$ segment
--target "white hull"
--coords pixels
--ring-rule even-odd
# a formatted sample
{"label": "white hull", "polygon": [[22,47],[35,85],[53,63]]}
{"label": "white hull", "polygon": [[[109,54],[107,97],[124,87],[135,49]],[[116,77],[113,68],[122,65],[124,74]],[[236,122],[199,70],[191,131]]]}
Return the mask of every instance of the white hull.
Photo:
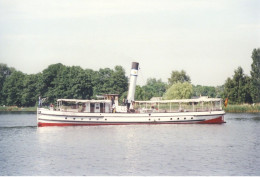
{"label": "white hull", "polygon": [[225,111],[200,112],[182,112],[160,113],[93,113],[75,112],[55,111],[47,109],[42,108],[38,108],[37,112],[37,116],[38,126],[59,126],[82,125],[115,125],[138,124],[169,124],[202,123],[224,123],[224,117]]}

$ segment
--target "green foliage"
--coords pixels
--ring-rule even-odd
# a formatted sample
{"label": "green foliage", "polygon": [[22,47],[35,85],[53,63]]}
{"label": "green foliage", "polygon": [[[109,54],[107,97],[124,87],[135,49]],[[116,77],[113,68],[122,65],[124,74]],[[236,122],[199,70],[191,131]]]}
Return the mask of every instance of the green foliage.
{"label": "green foliage", "polygon": [[123,101],[125,101],[127,97],[128,91],[125,91],[124,94],[123,92],[119,98],[119,103],[122,104],[123,104]]}
{"label": "green foliage", "polygon": [[217,98],[224,98],[222,99],[226,98],[224,96],[224,85],[219,86],[215,87],[216,95]]}
{"label": "green foliage", "polygon": [[[39,96],[47,98],[47,103],[54,103],[56,99],[61,98],[90,99],[97,95],[107,94],[111,93],[120,94],[120,102],[127,96],[128,80],[125,75],[125,71],[121,66],[117,66],[113,69],[105,68],[98,71],[94,71],[90,69],[85,70],[78,66],[69,67],[59,63],[51,65],[40,73],[28,75],[0,63],[0,104],[10,106],[34,106],[37,104]],[[161,79],[149,78],[145,86],[136,86],[135,99],[138,100],[149,100],[153,97],[162,97],[164,94],[164,99],[178,99],[189,98],[192,96],[203,96],[229,98],[229,103],[241,104],[244,103],[260,103],[260,49],[254,49],[252,53],[251,77],[244,74],[243,70],[240,66],[236,69],[232,78],[227,78],[223,86],[215,87],[196,85],[198,86],[193,86],[190,84],[191,80],[184,70],[178,71],[172,71],[171,76],[168,80],[168,85],[161,80]]]}
{"label": "green foliage", "polygon": [[35,106],[38,101],[38,97],[47,98],[44,104],[55,103],[56,99],[61,98],[88,99],[92,98],[94,94],[116,93],[121,94],[127,91],[128,83],[124,69],[120,66],[116,66],[114,70],[107,68],[96,71],[88,69],[85,70],[78,66],[71,66],[73,67],[66,66],[60,63],[58,63],[49,66],[40,73],[27,75],[10,68],[3,64],[0,65],[0,84],[4,84],[0,91],[1,100],[0,101],[2,105],[31,106]]}
{"label": "green foliage", "polygon": [[249,104],[235,105],[231,105],[229,103],[227,107],[224,107],[225,112],[239,113],[246,112],[251,113],[255,113],[260,112],[260,104]]}
{"label": "green foliage", "polygon": [[137,85],[136,87],[135,94],[135,100],[146,100],[145,96],[145,92],[143,88],[141,86]]}
{"label": "green foliage", "polygon": [[243,69],[241,67],[237,67],[239,68],[235,70],[235,75],[234,73],[233,78],[228,78],[225,83],[224,86],[224,96],[229,98],[229,102],[232,103],[239,103],[237,104],[246,103],[252,103],[252,99],[250,93],[250,78],[243,73]]}
{"label": "green foliage", "polygon": [[41,86],[40,93],[42,97],[48,97],[47,102],[50,103],[54,103],[56,99],[61,98],[66,98],[83,99],[90,98],[93,94],[93,86],[92,82],[91,75],[93,71],[91,70],[83,70],[81,67],[77,66],[68,67],[59,63],[57,64],[51,65],[46,69],[43,71],[42,76]]}
{"label": "green foliage", "polygon": [[114,70],[108,68],[102,69],[101,69],[93,74],[94,96],[95,95],[110,94],[112,93],[121,95],[127,90],[128,86],[128,80],[126,76],[125,75],[125,70],[120,66],[115,66]]}
{"label": "green foliage", "polygon": [[9,111],[7,112],[11,111],[15,111],[22,112],[20,111],[25,112],[36,112],[37,111],[37,107],[24,107],[10,106],[3,106],[5,107],[1,106],[0,107],[0,111]]}
{"label": "green foliage", "polygon": [[190,82],[191,80],[189,76],[188,76],[184,70],[179,71],[181,72],[177,71],[172,71],[171,76],[172,77],[168,78],[168,83],[170,86],[178,82],[182,83],[186,82]]}
{"label": "green foliage", "polygon": [[168,89],[163,98],[167,100],[176,99],[187,99],[191,98],[192,94],[193,91],[192,86],[190,83],[186,82],[182,83],[178,82],[174,84]]}
{"label": "green foliage", "polygon": [[26,106],[35,106],[37,102],[38,95],[39,95],[37,91],[38,91],[39,82],[41,75],[39,74],[33,74],[29,75],[26,75],[23,82],[23,91],[21,101],[21,105]]}
{"label": "green foliage", "polygon": [[22,104],[22,97],[24,86],[23,82],[26,76],[26,75],[19,71],[15,71],[7,78],[3,86],[3,96],[5,100],[5,104],[8,105],[12,105],[21,106]]}
{"label": "green foliage", "polygon": [[118,93],[120,95],[124,93],[128,88],[128,79],[125,75],[125,71],[122,66],[115,66],[113,73],[112,71],[111,81],[110,79],[112,89],[111,92],[112,93]]}
{"label": "green foliage", "polygon": [[252,85],[251,89],[251,93],[253,101],[254,102],[260,102],[260,48],[256,49],[254,49],[252,53],[252,59],[253,61],[251,65],[251,81]]}
{"label": "green foliage", "polygon": [[215,98],[217,95],[216,88],[211,86],[206,86],[196,85],[198,86],[193,86],[193,93],[192,95],[197,97],[202,96],[209,96],[207,97]]}
{"label": "green foliage", "polygon": [[3,89],[4,84],[8,76],[9,77],[15,70],[14,68],[10,68],[5,64],[0,63],[0,104],[4,104],[4,100]]}
{"label": "green foliage", "polygon": [[161,81],[163,80],[160,79],[156,80],[156,78],[149,78],[147,81],[146,85],[145,85],[142,87],[144,96],[139,96],[141,99],[141,97],[145,100],[149,100],[153,97],[162,97],[166,90],[167,86],[167,84]]}

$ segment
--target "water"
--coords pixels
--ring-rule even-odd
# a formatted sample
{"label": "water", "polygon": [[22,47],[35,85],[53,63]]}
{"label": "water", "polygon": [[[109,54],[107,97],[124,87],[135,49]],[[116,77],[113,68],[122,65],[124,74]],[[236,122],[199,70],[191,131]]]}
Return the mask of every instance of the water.
{"label": "water", "polygon": [[32,113],[0,113],[0,176],[7,175],[44,175],[48,176],[57,175],[134,175],[205,175],[203,176],[212,175],[260,175],[260,114],[228,114],[225,116],[227,123],[219,125],[144,125],[110,126],[90,126],[68,127],[36,127],[36,114]]}

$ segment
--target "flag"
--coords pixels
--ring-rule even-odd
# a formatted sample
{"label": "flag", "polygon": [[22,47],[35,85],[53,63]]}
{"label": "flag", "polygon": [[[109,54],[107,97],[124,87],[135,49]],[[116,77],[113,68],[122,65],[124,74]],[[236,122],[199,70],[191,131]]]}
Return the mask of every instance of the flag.
{"label": "flag", "polygon": [[228,98],[226,98],[224,104],[225,108],[227,106],[228,102]]}

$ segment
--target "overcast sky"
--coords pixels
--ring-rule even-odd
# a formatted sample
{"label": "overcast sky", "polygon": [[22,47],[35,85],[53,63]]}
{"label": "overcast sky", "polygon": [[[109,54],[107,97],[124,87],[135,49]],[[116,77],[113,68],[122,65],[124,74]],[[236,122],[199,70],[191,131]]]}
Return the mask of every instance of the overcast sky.
{"label": "overcast sky", "polygon": [[166,81],[170,76],[172,70],[184,70],[191,78],[192,84],[208,85],[215,86],[224,84],[225,80],[234,74],[234,70],[241,66],[246,74],[250,74],[252,60],[251,55],[253,48],[260,48],[260,0],[254,0],[124,0],[0,0],[0,63],[4,63],[21,71],[30,74],[40,72],[51,64],[60,63],[69,66],[76,65],[86,69],[113,68],[117,65],[123,66],[129,76],[132,61],[139,61],[141,69],[137,84],[144,85],[147,79],[151,77]]}

